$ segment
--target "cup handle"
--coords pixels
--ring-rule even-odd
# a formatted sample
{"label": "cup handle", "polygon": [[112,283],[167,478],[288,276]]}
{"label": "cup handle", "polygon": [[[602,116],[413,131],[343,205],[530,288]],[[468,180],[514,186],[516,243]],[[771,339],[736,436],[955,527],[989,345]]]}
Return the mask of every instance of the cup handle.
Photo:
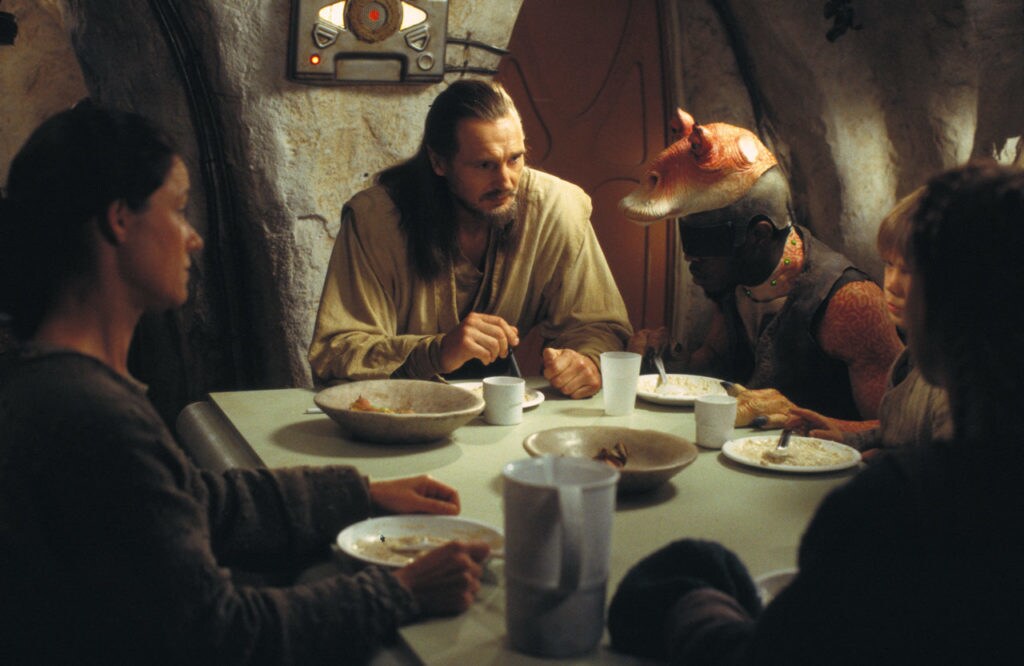
{"label": "cup handle", "polygon": [[565,591],[572,591],[578,589],[581,575],[583,551],[583,490],[578,486],[560,486],[558,490],[562,543],[559,579],[559,589]]}

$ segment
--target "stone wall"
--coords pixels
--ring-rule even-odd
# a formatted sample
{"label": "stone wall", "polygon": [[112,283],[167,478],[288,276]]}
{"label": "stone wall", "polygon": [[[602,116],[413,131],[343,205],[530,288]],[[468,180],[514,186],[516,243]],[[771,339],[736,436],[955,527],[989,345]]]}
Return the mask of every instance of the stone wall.
{"label": "stone wall", "polygon": [[[153,0],[141,4],[104,0],[5,0],[0,7],[16,14],[22,32],[15,47],[0,47],[0,175],[29,131],[44,117],[89,93],[101,102],[135,109],[156,119],[177,137],[192,174],[194,195],[189,214],[207,242],[190,303],[183,311],[144,321],[135,356],[166,416],[209,390],[310,384],[305,352],[342,203],[382,168],[413,153],[419,140],[425,112],[439,85],[308,87],[285,78],[290,3],[246,0]],[[1024,17],[1019,0],[925,1],[851,0],[856,28],[829,42],[822,1],[666,0],[663,6],[674,33],[668,59],[678,102],[701,122],[724,121],[757,127],[792,179],[799,220],[878,277],[881,272],[873,241],[878,221],[893,202],[938,169],[957,164],[972,156],[998,154],[1003,161],[1020,160],[1024,101]],[[505,46],[522,0],[450,0],[449,33]],[[676,329],[678,336],[696,341],[708,310],[681,263]],[[495,67],[496,56],[450,45],[448,63]]]}
{"label": "stone wall", "polygon": [[[958,1],[940,0],[852,0],[844,5],[853,10],[853,26],[831,42],[825,35],[836,23],[824,18],[824,2],[733,0],[690,0],[669,5],[679,36],[673,59],[682,65],[675,73],[679,102],[700,122],[724,121],[757,129],[791,179],[798,221],[880,280],[881,262],[874,247],[879,220],[899,198],[925,182],[929,175],[981,155],[1023,165],[1021,137],[1024,129],[1024,12],[1015,0]],[[683,263],[677,292],[686,297],[676,310],[676,336],[695,345],[709,316],[708,303],[690,281]]]}

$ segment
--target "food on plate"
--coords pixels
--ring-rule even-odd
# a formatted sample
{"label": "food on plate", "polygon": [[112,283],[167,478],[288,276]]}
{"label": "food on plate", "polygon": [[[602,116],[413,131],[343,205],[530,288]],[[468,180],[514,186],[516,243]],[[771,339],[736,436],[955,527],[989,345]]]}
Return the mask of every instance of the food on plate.
{"label": "food on plate", "polygon": [[785,451],[779,452],[775,450],[777,437],[754,437],[741,441],[738,445],[738,453],[747,459],[760,461],[761,465],[783,464],[800,467],[824,467],[841,464],[848,460],[848,453],[826,441],[809,438],[793,438]]}
{"label": "food on plate", "polygon": [[404,566],[426,552],[442,545],[449,540],[444,538],[432,535],[411,535],[392,537],[382,535],[365,537],[353,543],[353,550],[366,557],[384,561],[397,566]]}
{"label": "food on plate", "polygon": [[410,414],[415,413],[410,409],[394,409],[375,406],[367,399],[361,395],[350,404],[350,409],[359,411],[385,413],[386,414]]}
{"label": "food on plate", "polygon": [[697,398],[704,395],[725,395],[725,390],[718,379],[696,375],[676,374],[668,374],[664,383],[656,373],[649,375],[641,375],[638,380],[637,389],[638,396],[648,401],[661,404],[680,405],[690,404]]}
{"label": "food on plate", "polygon": [[775,448],[765,451],[762,455],[762,461],[767,464],[778,464],[787,463],[789,455],[788,449],[780,450]]}
{"label": "food on plate", "polygon": [[594,456],[594,460],[603,462],[616,469],[620,469],[626,466],[629,453],[628,448],[623,442],[616,442],[611,449],[604,447]]}

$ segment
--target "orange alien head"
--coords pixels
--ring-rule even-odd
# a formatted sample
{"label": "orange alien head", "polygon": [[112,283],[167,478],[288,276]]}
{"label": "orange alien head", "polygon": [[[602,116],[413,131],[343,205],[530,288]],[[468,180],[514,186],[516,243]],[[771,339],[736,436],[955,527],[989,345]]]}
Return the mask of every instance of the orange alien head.
{"label": "orange alien head", "polygon": [[754,133],[746,129],[722,123],[696,125],[692,116],[678,108],[670,128],[681,136],[653,160],[641,184],[632,192],[621,200],[619,206],[624,216],[644,226],[658,221],[722,208],[740,199],[753,185],[763,173],[777,163],[775,158]]}

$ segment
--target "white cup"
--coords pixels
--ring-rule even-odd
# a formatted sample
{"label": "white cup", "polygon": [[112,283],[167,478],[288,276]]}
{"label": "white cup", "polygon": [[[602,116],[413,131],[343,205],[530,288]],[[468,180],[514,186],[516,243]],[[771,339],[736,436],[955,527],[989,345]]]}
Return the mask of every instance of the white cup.
{"label": "white cup", "polygon": [[696,423],[696,439],[699,446],[712,449],[719,449],[732,437],[737,409],[737,401],[735,397],[724,395],[706,395],[697,398],[694,403],[694,411]]}
{"label": "white cup", "polygon": [[641,363],[642,358],[640,354],[622,351],[607,351],[600,354],[602,381],[602,386],[605,414],[613,416],[632,414],[635,403]]}
{"label": "white cup", "polygon": [[567,657],[591,651],[601,640],[605,623],[604,614],[618,471],[606,465],[588,459],[546,456],[507,463],[502,470],[505,538],[506,624],[510,646],[517,651],[547,657]]}
{"label": "white cup", "polygon": [[483,378],[483,396],[485,403],[484,417],[486,422],[497,425],[512,425],[520,423],[522,419],[525,390],[525,383],[523,378],[505,376]]}

